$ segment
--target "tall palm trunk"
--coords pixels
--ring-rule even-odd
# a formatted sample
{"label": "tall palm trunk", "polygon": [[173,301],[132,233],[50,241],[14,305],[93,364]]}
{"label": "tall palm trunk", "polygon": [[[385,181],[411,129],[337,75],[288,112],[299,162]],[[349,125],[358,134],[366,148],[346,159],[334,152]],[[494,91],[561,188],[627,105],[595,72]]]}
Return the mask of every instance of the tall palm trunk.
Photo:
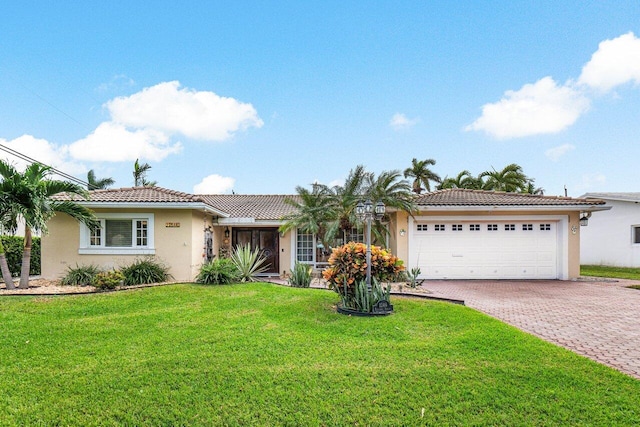
{"label": "tall palm trunk", "polygon": [[15,289],[12,276],[9,268],[3,243],[0,238],[0,268],[2,273],[2,277],[7,289]]}
{"label": "tall palm trunk", "polygon": [[29,287],[29,283],[30,263],[31,259],[32,237],[31,229],[28,225],[25,228],[25,233],[23,253],[22,259],[21,272],[19,287],[21,289],[26,289]]}

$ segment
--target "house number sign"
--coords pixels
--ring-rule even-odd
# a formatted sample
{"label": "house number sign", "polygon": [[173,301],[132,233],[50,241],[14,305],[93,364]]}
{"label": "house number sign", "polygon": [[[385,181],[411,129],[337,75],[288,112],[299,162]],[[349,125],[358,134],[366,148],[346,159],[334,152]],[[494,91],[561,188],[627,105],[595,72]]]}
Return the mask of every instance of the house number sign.
{"label": "house number sign", "polygon": [[180,222],[166,222],[165,225],[166,228],[179,228],[180,226]]}

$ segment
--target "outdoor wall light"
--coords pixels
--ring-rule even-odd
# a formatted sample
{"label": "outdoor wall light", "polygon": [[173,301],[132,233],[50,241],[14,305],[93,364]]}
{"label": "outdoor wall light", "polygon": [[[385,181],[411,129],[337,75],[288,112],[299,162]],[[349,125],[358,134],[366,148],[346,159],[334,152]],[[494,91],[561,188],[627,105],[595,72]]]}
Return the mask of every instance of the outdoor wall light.
{"label": "outdoor wall light", "polygon": [[581,212],[579,223],[580,223],[580,226],[588,226],[588,220],[591,216],[591,212]]}
{"label": "outdoor wall light", "polygon": [[405,229],[401,229],[400,232],[400,236],[403,236],[404,237],[406,233],[406,230]]}
{"label": "outdoor wall light", "polygon": [[224,232],[224,237],[228,239],[230,235],[230,231],[228,226],[227,226]]}

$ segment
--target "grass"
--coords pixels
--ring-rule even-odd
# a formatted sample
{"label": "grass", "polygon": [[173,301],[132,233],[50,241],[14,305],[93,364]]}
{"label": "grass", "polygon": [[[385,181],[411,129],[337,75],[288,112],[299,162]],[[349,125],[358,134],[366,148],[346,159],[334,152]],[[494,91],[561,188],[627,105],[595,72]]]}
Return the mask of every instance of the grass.
{"label": "grass", "polygon": [[615,267],[596,265],[581,265],[580,274],[583,276],[588,276],[612,278],[640,280],[640,268]]}
{"label": "grass", "polygon": [[466,307],[437,302],[394,298],[395,314],[382,318],[349,317],[335,313],[336,293],[309,289],[294,289],[259,283],[226,286],[176,285],[123,292],[63,297],[3,297],[0,301],[0,425],[151,425],[550,425],[640,425],[640,381],[545,342]]}

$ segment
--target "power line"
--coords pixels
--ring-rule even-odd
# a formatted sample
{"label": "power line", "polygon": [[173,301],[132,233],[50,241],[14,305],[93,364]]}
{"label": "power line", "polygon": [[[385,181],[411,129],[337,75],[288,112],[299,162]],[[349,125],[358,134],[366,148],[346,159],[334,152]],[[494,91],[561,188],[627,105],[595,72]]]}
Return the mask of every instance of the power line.
{"label": "power line", "polygon": [[12,149],[1,144],[0,145],[0,150],[4,151],[9,154],[10,154],[31,164],[38,163],[44,166],[49,168],[54,174],[62,177],[77,184],[83,185],[88,188],[91,187],[89,183],[66,173],[44,163]]}

